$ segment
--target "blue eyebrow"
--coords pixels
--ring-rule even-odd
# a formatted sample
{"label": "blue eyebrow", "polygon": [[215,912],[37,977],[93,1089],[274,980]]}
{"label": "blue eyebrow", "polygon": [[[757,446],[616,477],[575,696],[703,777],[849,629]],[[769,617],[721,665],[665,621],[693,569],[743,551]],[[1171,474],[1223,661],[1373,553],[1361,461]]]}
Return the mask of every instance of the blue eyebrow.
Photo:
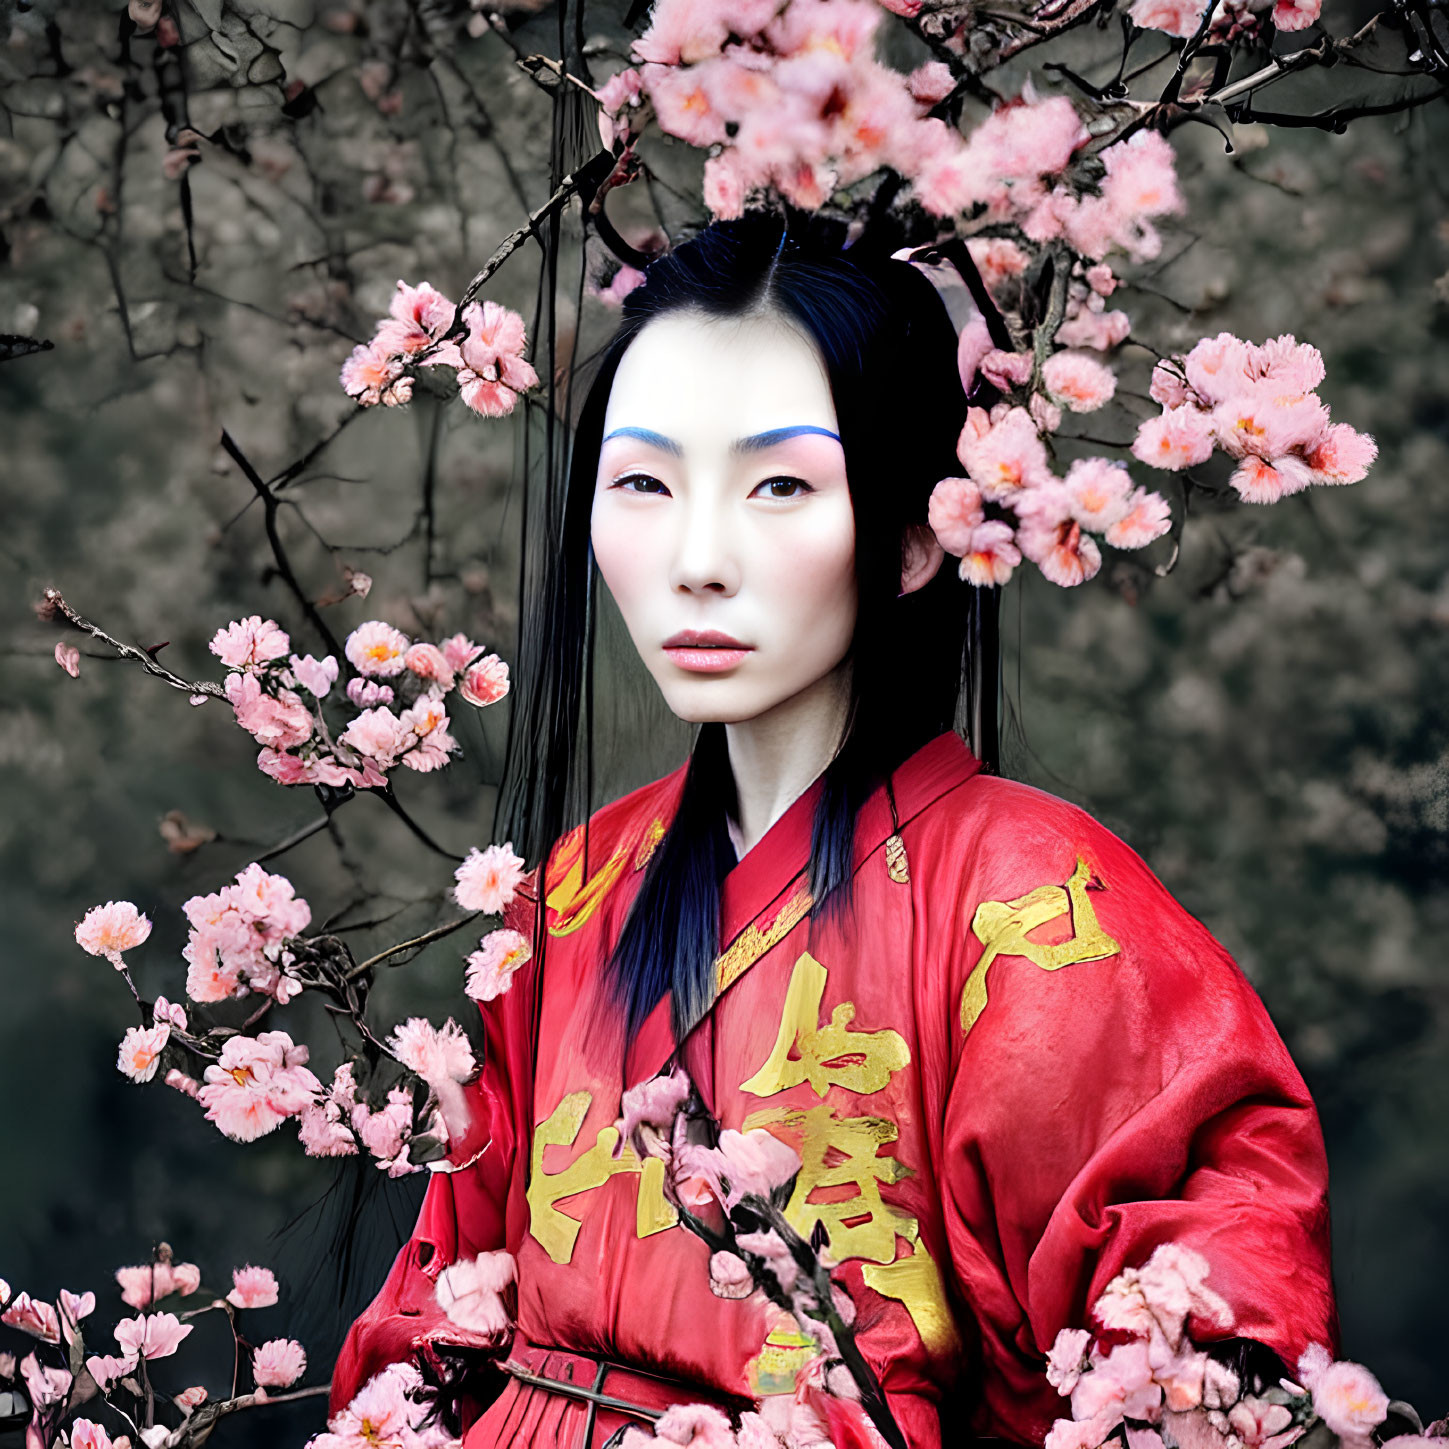
{"label": "blue eyebrow", "polygon": [[736,442],[733,446],[733,451],[744,453],[762,451],[797,436],[806,435],[820,435],[839,442],[839,436],[830,430],[814,425],[795,425],[772,430],[747,437]]}
{"label": "blue eyebrow", "polygon": [[604,443],[616,438],[633,438],[674,456],[682,456],[683,450],[679,443],[657,432],[640,427],[626,426],[614,430],[605,436]]}

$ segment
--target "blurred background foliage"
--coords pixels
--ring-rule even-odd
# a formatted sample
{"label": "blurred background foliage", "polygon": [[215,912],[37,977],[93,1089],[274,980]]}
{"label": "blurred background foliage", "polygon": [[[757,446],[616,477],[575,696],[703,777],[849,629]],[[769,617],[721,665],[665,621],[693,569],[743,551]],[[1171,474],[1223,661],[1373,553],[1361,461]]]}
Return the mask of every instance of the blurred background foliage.
{"label": "blurred background foliage", "polygon": [[[0,978],[0,1275],[39,1295],[96,1288],[103,1333],[121,1310],[111,1273],[166,1239],[220,1291],[243,1261],[275,1266],[285,1287],[258,1332],[300,1337],[322,1382],[345,1325],[375,1288],[412,1220],[422,1183],[306,1159],[288,1131],[244,1148],[223,1140],[179,1094],[122,1080],[114,1047],[135,1009],[108,967],[75,947],[72,924],[96,901],[130,898],[157,922],[135,962],[142,994],[182,996],[182,904],[321,815],[310,792],[278,788],[253,769],[255,748],[216,701],[202,707],[85,644],[78,681],[53,663],[58,628],[33,612],[46,585],[115,635],[151,646],[181,675],[218,677],[205,643],[230,618],[269,613],[320,654],[278,577],[252,487],[218,442],[223,428],[282,500],[280,540],[338,635],[375,616],[434,639],[458,630],[513,657],[523,452],[538,458],[546,400],[492,423],[423,386],[407,410],[356,410],[336,374],[403,278],[457,295],[496,245],[549,196],[554,97],[515,57],[561,51],[557,16],[512,8],[496,30],[464,4],[416,0],[183,0],[165,10],[176,31],[138,35],[115,4],[6,1],[0,22],[0,330],[54,344],[0,365],[5,684],[0,693],[4,946]],[[1175,134],[1189,207],[1156,264],[1125,269],[1134,333],[1166,352],[1224,328],[1257,340],[1289,330],[1323,348],[1333,416],[1375,433],[1383,453],[1368,481],[1262,510],[1194,497],[1180,561],[1166,577],[1120,562],[1076,592],[1019,575],[1004,604],[1008,770],[1085,806],[1128,840],[1237,957],[1265,999],[1319,1101],[1329,1148],[1344,1348],[1429,1415],[1449,1410],[1442,1307],[1449,1284],[1449,886],[1449,207],[1449,120],[1435,106],[1356,121],[1345,134],[1239,126],[1232,151],[1205,125]],[[452,874],[373,799],[362,798],[272,864],[364,953],[432,923]],[[550,273],[530,243],[486,290],[529,316],[539,367],[587,360],[614,320],[579,278],[609,272],[567,216]],[[465,755],[442,773],[399,782],[408,809],[452,852],[488,843],[507,705],[482,713],[453,708]],[[600,799],[671,769],[688,745],[619,647],[601,718]],[[698,152],[657,142],[653,179],[616,199],[621,230],[699,221]],[[458,947],[446,940],[382,982],[384,1012],[465,1015]],[[298,1443],[323,1420],[318,1401],[223,1423],[217,1444]],[[1128,362],[1115,410],[1092,417],[1092,436],[1124,442],[1148,405],[1145,362]],[[596,77],[616,69],[628,44],[620,10],[590,5],[584,35]],[[186,1347],[175,1385],[227,1381],[231,1349],[211,1326]],[[1054,57],[1111,74],[1116,40],[1103,30],[1061,41]],[[367,602],[347,594],[345,566],[375,578]],[[324,1020],[292,1033],[325,1044]],[[1332,93],[1332,71],[1303,83]],[[349,1259],[335,1244],[356,1223]]]}

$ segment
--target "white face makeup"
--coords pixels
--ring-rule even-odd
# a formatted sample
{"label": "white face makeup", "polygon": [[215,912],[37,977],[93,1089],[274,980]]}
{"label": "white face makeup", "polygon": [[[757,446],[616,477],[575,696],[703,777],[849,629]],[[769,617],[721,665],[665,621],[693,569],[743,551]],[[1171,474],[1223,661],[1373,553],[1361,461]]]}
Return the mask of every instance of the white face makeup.
{"label": "white face makeup", "polygon": [[717,320],[695,313],[671,313],[647,325],[623,356],[608,402],[591,522],[594,555],[638,651],[674,713],[690,722],[752,720],[809,689],[839,669],[849,646],[856,621],[855,526],[836,414],[823,363],[812,341],[777,317]]}

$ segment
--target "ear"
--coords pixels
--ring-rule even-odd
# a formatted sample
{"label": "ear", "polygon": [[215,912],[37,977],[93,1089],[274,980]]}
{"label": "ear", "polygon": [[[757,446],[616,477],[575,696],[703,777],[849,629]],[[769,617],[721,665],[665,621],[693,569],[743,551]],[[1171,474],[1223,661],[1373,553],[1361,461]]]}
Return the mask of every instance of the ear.
{"label": "ear", "polygon": [[906,530],[903,541],[901,595],[917,591],[935,576],[945,557],[944,551],[932,529],[925,525],[911,525]]}

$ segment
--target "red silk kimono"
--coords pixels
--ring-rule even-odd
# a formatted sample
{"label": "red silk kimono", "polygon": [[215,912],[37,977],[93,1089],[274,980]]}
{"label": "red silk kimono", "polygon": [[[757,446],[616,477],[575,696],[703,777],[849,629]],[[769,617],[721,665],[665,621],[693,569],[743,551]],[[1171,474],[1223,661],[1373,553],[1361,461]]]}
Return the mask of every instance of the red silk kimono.
{"label": "red silk kimono", "polygon": [[[723,883],[717,1001],[680,1050],[688,1074],[723,1127],[766,1127],[797,1147],[803,1164],[787,1214],[804,1235],[820,1220],[856,1310],[858,1340],[912,1449],[936,1449],[968,1429],[1033,1444],[1070,1408],[1045,1381],[1043,1357],[1061,1328],[1081,1326],[1107,1281],[1169,1239],[1198,1249],[1237,1317],[1229,1336],[1258,1340],[1292,1363],[1311,1340],[1336,1348],[1323,1145],[1313,1102],[1260,1001],[1229,956],[1123,843],[1077,808],[1022,784],[986,775],[953,733],[923,746],[893,776],[898,831],[883,789],[859,813],[852,910],[812,922],[806,870],[818,781],[745,856]],[[600,1024],[595,990],[650,853],[670,819],[683,771],[608,805],[590,821],[586,880],[580,830],[561,841],[546,876],[547,947],[484,1012],[487,1063],[470,1092],[475,1123],[452,1157],[475,1164],[432,1180],[417,1226],[376,1300],[351,1329],[333,1379],[334,1409],[381,1367],[450,1332],[432,1288],[445,1264],[504,1246],[518,1259],[518,1345],[592,1354],[683,1382],[676,1400],[786,1392],[811,1350],[790,1319],[764,1301],[711,1295],[705,1244],[678,1226],[661,1190],[661,1164],[614,1153],[622,1090],[659,1072],[674,1049],[664,1000],[624,1058],[619,1031]],[[585,1407],[513,1379],[465,1438],[466,1446],[580,1446]],[[520,899],[509,923],[526,930],[534,901]],[[1225,1330],[1194,1321],[1195,1338],[1223,1338]],[[601,1417],[590,1449],[608,1437]]]}

